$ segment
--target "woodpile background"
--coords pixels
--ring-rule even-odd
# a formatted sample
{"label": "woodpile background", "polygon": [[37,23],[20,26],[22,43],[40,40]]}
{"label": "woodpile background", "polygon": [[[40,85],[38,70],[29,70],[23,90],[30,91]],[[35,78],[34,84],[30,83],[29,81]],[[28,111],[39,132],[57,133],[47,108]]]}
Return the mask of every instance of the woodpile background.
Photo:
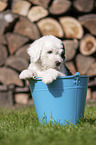
{"label": "woodpile background", "polygon": [[26,52],[26,50],[31,43],[35,40],[39,38],[44,35],[51,34],[56,36],[62,40],[65,46],[66,52],[66,64],[74,75],[76,71],[79,71],[81,75],[90,75],[87,94],[87,100],[96,100],[96,1],[94,0],[0,0],[0,106],[6,105],[10,106],[16,103],[24,104],[28,104],[30,99],[29,94],[29,89],[28,82],[20,80],[18,76],[20,72],[24,69],[28,67],[29,61],[29,57]]}

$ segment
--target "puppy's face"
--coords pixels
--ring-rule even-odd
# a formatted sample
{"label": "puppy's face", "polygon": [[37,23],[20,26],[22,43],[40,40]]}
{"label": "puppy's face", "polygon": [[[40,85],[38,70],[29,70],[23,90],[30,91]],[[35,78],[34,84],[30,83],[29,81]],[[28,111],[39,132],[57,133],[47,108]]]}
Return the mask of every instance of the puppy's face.
{"label": "puppy's face", "polygon": [[56,44],[52,44],[52,42],[50,46],[50,44],[48,44],[42,47],[45,49],[42,49],[40,58],[41,66],[45,69],[53,68],[54,69],[60,70],[61,66],[63,63],[65,59],[64,54],[65,54],[64,49],[64,47],[62,43],[59,48]]}
{"label": "puppy's face", "polygon": [[31,44],[27,51],[30,56],[31,61],[32,63],[36,63],[40,62],[39,63],[42,68],[43,69],[47,70],[47,69],[51,68],[55,69],[60,70],[61,67],[65,59],[65,51],[64,46],[61,40],[55,37],[56,36],[49,35],[45,35],[47,36],[44,36],[37,40]]}

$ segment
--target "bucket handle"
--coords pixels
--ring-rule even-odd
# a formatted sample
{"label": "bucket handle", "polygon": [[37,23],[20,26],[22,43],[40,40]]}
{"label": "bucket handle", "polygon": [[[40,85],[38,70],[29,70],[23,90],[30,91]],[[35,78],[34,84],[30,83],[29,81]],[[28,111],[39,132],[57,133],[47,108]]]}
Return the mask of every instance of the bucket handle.
{"label": "bucket handle", "polygon": [[76,72],[74,80],[74,84],[78,86],[80,83],[80,73],[78,72]]}

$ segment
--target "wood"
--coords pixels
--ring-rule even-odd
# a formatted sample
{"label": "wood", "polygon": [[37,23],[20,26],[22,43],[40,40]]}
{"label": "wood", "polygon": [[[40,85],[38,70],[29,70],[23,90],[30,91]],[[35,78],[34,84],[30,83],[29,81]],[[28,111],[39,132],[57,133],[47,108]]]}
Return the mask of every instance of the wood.
{"label": "wood", "polygon": [[36,5],[42,6],[46,8],[48,8],[48,7],[50,0],[28,0],[31,2]]}
{"label": "wood", "polygon": [[27,52],[28,47],[32,44],[27,44],[21,47],[16,51],[15,56],[17,56],[21,58],[23,58],[27,61],[29,61],[30,58]]}
{"label": "wood", "polygon": [[16,87],[14,91],[16,93],[23,93],[21,92],[25,93],[28,93],[29,91],[29,87],[19,88],[21,87]]}
{"label": "wood", "polygon": [[69,69],[72,74],[75,75],[76,71],[76,69],[74,63],[71,61],[67,62],[65,62],[66,65]]}
{"label": "wood", "polygon": [[14,54],[14,53],[19,47],[23,45],[30,40],[26,37],[22,36],[21,36],[17,34],[12,33],[8,33],[7,32],[6,37],[8,44],[8,48],[11,55]]}
{"label": "wood", "polygon": [[13,84],[18,86],[23,87],[23,83],[19,78],[19,74],[13,70],[9,68],[3,67],[1,68],[0,69],[0,82],[4,85],[8,85]]}
{"label": "wood", "polygon": [[20,19],[16,24],[14,30],[14,32],[24,36],[26,36],[31,39],[34,40],[40,38],[40,34],[38,29],[36,25],[28,20],[26,19],[28,18],[20,17]]}
{"label": "wood", "polygon": [[8,5],[7,0],[5,1],[0,0],[0,11],[3,11]]}
{"label": "wood", "polygon": [[17,15],[10,12],[10,11],[7,11],[0,13],[0,34],[4,34],[4,32],[8,31],[6,30],[10,31],[8,30],[12,29],[12,25],[18,18],[18,16]]}
{"label": "wood", "polygon": [[1,85],[0,86],[0,92],[4,92],[9,90],[8,89],[7,86]]}
{"label": "wood", "polygon": [[88,30],[91,34],[96,36],[96,14],[87,14],[89,15],[84,15],[78,18],[79,22],[87,29],[88,29]]}
{"label": "wood", "polygon": [[23,1],[18,1],[14,4],[12,8],[12,12],[20,15],[26,16],[31,5],[31,3],[27,1],[21,0]]}
{"label": "wood", "polygon": [[23,58],[18,57],[14,56],[10,56],[12,57],[8,57],[8,59],[6,61],[5,66],[8,66],[15,69],[16,70],[20,72],[25,69],[28,68],[28,62]]}
{"label": "wood", "polygon": [[84,55],[90,55],[96,52],[96,41],[95,37],[91,36],[93,35],[88,34],[84,36],[84,37],[80,42],[80,52]]}
{"label": "wood", "polygon": [[96,76],[93,80],[89,81],[88,86],[91,87],[96,86]]}
{"label": "wood", "polygon": [[95,63],[95,59],[93,57],[89,57],[83,56],[79,54],[76,56],[76,63],[77,71],[80,72],[81,75],[85,75],[88,74],[88,69],[90,68],[90,64],[91,66],[94,61]]}
{"label": "wood", "polygon": [[76,53],[76,49],[78,48],[78,40],[74,39],[75,40],[64,40],[63,42],[65,49],[65,61],[68,61],[73,59]]}
{"label": "wood", "polygon": [[67,0],[55,0],[51,3],[53,4],[49,7],[49,12],[52,14],[57,15],[62,14],[66,12],[70,9],[71,3],[71,1]]}
{"label": "wood", "polygon": [[25,93],[17,93],[19,94],[15,94],[15,103],[22,104],[28,104],[29,95]]}
{"label": "wood", "polygon": [[96,99],[96,91],[93,91],[92,94],[92,99]]}
{"label": "wood", "polygon": [[8,91],[0,92],[0,107],[12,107],[13,105],[13,92],[9,90]]}
{"label": "wood", "polygon": [[87,89],[86,101],[91,99],[92,95],[91,90],[92,89],[88,88]]}
{"label": "wood", "polygon": [[5,37],[3,34],[0,34],[0,44],[7,44]]}
{"label": "wood", "polygon": [[94,76],[96,76],[96,61],[94,62],[90,65],[90,67],[87,72],[87,75]]}
{"label": "wood", "polygon": [[32,7],[29,11],[27,16],[30,21],[33,22],[37,21],[42,18],[47,16],[48,15],[48,11],[44,8],[40,6],[35,6],[33,7]]}
{"label": "wood", "polygon": [[91,12],[94,6],[94,0],[82,0],[84,1],[80,0],[74,0],[73,3],[73,5],[78,11],[83,12]]}
{"label": "wood", "polygon": [[66,39],[67,38],[74,38],[81,39],[83,35],[83,29],[80,23],[79,22],[79,21],[72,17],[62,17],[59,19],[64,31]]}
{"label": "wood", "polygon": [[6,58],[7,60],[8,54],[7,49],[4,45],[0,45],[0,66],[2,66],[5,62]]}
{"label": "wood", "polygon": [[51,35],[49,34],[59,37],[63,37],[64,36],[62,28],[60,25],[55,19],[51,18],[46,18],[44,19],[39,21],[37,24],[39,28],[42,35]]}

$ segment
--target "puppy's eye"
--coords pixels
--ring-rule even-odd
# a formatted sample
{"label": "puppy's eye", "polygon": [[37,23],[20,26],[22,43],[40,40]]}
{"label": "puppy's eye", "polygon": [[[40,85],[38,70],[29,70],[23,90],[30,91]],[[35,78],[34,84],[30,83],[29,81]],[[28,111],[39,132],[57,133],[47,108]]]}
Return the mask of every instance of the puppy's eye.
{"label": "puppy's eye", "polygon": [[49,54],[50,54],[54,53],[51,51],[46,52]]}

